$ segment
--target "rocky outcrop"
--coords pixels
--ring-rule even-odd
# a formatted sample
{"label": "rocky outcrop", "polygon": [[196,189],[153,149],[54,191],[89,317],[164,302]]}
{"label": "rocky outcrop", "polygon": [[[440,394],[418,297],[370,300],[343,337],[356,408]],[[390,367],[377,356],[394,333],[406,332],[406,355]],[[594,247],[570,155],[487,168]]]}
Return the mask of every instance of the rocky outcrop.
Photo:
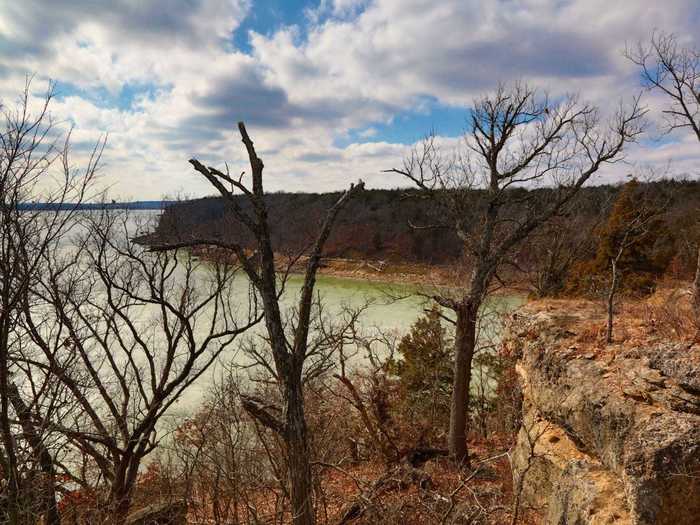
{"label": "rocky outcrop", "polygon": [[572,313],[563,308],[537,312],[528,308],[517,314],[506,343],[507,350],[519,357],[517,368],[523,391],[523,420],[513,457],[515,492],[520,494],[522,507],[538,509],[546,524],[695,524],[700,522],[700,347],[685,344],[658,343],[640,347],[615,346],[595,348],[591,342],[586,343],[577,332],[590,324],[589,312]]}

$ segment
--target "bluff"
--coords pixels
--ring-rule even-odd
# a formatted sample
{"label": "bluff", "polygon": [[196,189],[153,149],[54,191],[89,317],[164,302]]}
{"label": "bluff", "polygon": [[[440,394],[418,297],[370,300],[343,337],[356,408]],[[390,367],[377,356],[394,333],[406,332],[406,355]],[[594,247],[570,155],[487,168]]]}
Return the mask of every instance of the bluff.
{"label": "bluff", "polygon": [[[350,202],[340,215],[326,246],[326,255],[330,257],[395,262],[405,262],[435,265],[450,265],[462,257],[463,244],[450,224],[445,224],[445,212],[422,193],[408,189],[382,190],[365,190]],[[225,241],[234,241],[244,246],[253,246],[250,234],[236,219],[221,197],[208,197],[188,201],[172,202],[165,208],[156,231],[148,242],[174,241],[193,238],[214,238]],[[340,193],[271,193],[266,196],[272,240],[277,254],[295,254],[309,247],[328,208],[340,197]],[[559,217],[556,235],[571,236],[574,246],[579,244],[577,235],[588,232],[607,214],[610,205],[620,190],[620,186],[590,186],[581,190],[566,216]],[[653,187],[652,194],[659,204],[667,206],[667,220],[678,232],[695,226],[692,217],[700,205],[700,181],[670,181],[649,182]],[[545,202],[551,199],[552,188],[510,188],[510,204],[504,211],[503,219],[521,217],[530,211],[521,194],[533,191],[536,199]],[[540,253],[545,254],[551,243],[551,232],[543,231],[530,239],[527,246],[518,257],[518,265],[527,268]],[[464,208],[465,225],[480,219],[487,204],[481,190],[466,190],[470,204]],[[233,201],[245,211],[249,211],[247,200],[236,194]],[[674,251],[683,251],[680,242]]]}
{"label": "bluff", "polygon": [[595,345],[589,327],[600,323],[593,304],[554,303],[545,308],[530,306],[513,315],[504,349],[518,359],[517,369],[523,394],[522,422],[512,460],[515,493],[520,495],[522,508],[537,511],[542,522],[549,524],[598,524],[687,525],[700,523],[700,345],[655,339],[637,344]]}

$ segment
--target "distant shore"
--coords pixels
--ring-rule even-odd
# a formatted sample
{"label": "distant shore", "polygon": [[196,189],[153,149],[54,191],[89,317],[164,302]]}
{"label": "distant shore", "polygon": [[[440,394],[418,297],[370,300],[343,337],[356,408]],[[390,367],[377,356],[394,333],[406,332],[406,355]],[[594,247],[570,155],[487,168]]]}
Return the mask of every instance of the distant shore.
{"label": "distant shore", "polygon": [[[468,272],[456,265],[435,265],[407,262],[378,261],[363,259],[329,257],[323,259],[318,274],[323,276],[377,283],[432,287],[454,287],[461,283],[466,283],[468,278]],[[496,295],[527,295],[529,292],[527,284],[521,281],[495,291]],[[193,255],[206,260],[214,260],[221,257],[221,252],[207,247],[200,247],[192,250]],[[291,267],[291,274],[300,274],[304,272],[307,258],[304,256],[297,259]],[[286,269],[290,263],[290,259],[286,257],[276,257],[276,264],[279,270]]]}
{"label": "distant shore", "polygon": [[[417,263],[377,261],[343,258],[325,258],[319,270],[318,274],[335,277],[396,284],[428,285],[445,286],[449,284],[456,268],[444,265],[438,266]],[[302,258],[292,270],[302,273],[306,259]],[[286,261],[281,260],[279,265],[286,266]]]}
{"label": "distant shore", "polygon": [[[429,264],[405,261],[377,260],[365,258],[337,257],[324,257],[317,273],[323,276],[378,283],[431,287],[463,287],[469,278],[469,270],[455,264]],[[296,257],[293,262],[291,256],[275,256],[278,271],[285,271],[289,268],[290,274],[304,274],[307,256]],[[199,246],[190,249],[193,255],[204,260],[229,260],[232,256],[221,249],[208,246]],[[499,295],[528,295],[530,288],[520,275],[512,284],[494,291]],[[135,242],[146,245],[159,243],[153,234],[152,234],[133,239]]]}
{"label": "distant shore", "polygon": [[[454,282],[458,269],[452,265],[431,265],[419,263],[331,257],[323,258],[318,275],[350,279],[397,284],[448,286]],[[291,266],[290,273],[303,273],[307,259],[306,256],[292,258],[287,256],[276,256],[276,265],[279,271],[285,270]],[[221,249],[205,246],[191,248],[192,254],[204,260],[225,260],[230,258],[230,254],[224,253]],[[153,237],[148,235],[132,239],[137,243],[147,245],[153,245],[158,243]]]}
{"label": "distant shore", "polygon": [[43,202],[28,202],[20,203],[18,208],[23,211],[55,211],[78,210],[92,211],[97,210],[152,210],[161,211],[173,204],[173,201],[144,201],[122,202],[111,201],[113,202],[79,203],[73,203],[63,202],[59,203]]}

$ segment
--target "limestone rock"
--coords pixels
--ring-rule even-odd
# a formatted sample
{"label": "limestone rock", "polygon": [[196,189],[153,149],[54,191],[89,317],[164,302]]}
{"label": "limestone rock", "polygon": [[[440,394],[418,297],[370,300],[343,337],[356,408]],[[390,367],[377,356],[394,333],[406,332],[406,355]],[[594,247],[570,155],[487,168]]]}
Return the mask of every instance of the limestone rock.
{"label": "limestone rock", "polygon": [[698,371],[700,357],[697,347],[670,345],[636,349],[616,355],[592,356],[592,352],[574,347],[566,334],[577,319],[555,313],[546,316],[540,312],[529,317],[523,313],[509,343],[521,358],[517,367],[523,387],[523,423],[513,457],[514,481],[522,480],[522,497],[525,504],[540,510],[547,523],[587,524],[612,523],[689,525],[697,523],[700,515],[700,389]]}

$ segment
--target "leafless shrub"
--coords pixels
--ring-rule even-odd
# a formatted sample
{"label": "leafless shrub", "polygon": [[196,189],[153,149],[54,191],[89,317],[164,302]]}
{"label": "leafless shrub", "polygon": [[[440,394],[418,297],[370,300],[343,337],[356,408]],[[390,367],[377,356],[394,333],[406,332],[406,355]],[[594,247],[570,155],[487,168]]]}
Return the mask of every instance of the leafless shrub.
{"label": "leafless shrub", "polygon": [[[74,229],[79,204],[86,199],[97,169],[105,141],[99,140],[82,171],[72,167],[70,156],[70,131],[62,130],[51,117],[50,109],[54,96],[54,86],[50,83],[44,96],[36,97],[32,89],[32,82],[29,78],[16,103],[10,107],[0,103],[0,432],[0,465],[5,483],[0,487],[0,520],[15,523],[33,523],[41,516],[48,524],[57,525],[60,521],[55,488],[58,484],[55,464],[62,456],[62,441],[46,423],[58,413],[72,411],[53,369],[36,379],[32,377],[34,349],[28,338],[28,323],[33,308],[41,307],[42,300],[34,291],[47,273],[47,260],[57,252],[60,241]],[[32,204],[37,198],[45,202],[38,206]]]}

